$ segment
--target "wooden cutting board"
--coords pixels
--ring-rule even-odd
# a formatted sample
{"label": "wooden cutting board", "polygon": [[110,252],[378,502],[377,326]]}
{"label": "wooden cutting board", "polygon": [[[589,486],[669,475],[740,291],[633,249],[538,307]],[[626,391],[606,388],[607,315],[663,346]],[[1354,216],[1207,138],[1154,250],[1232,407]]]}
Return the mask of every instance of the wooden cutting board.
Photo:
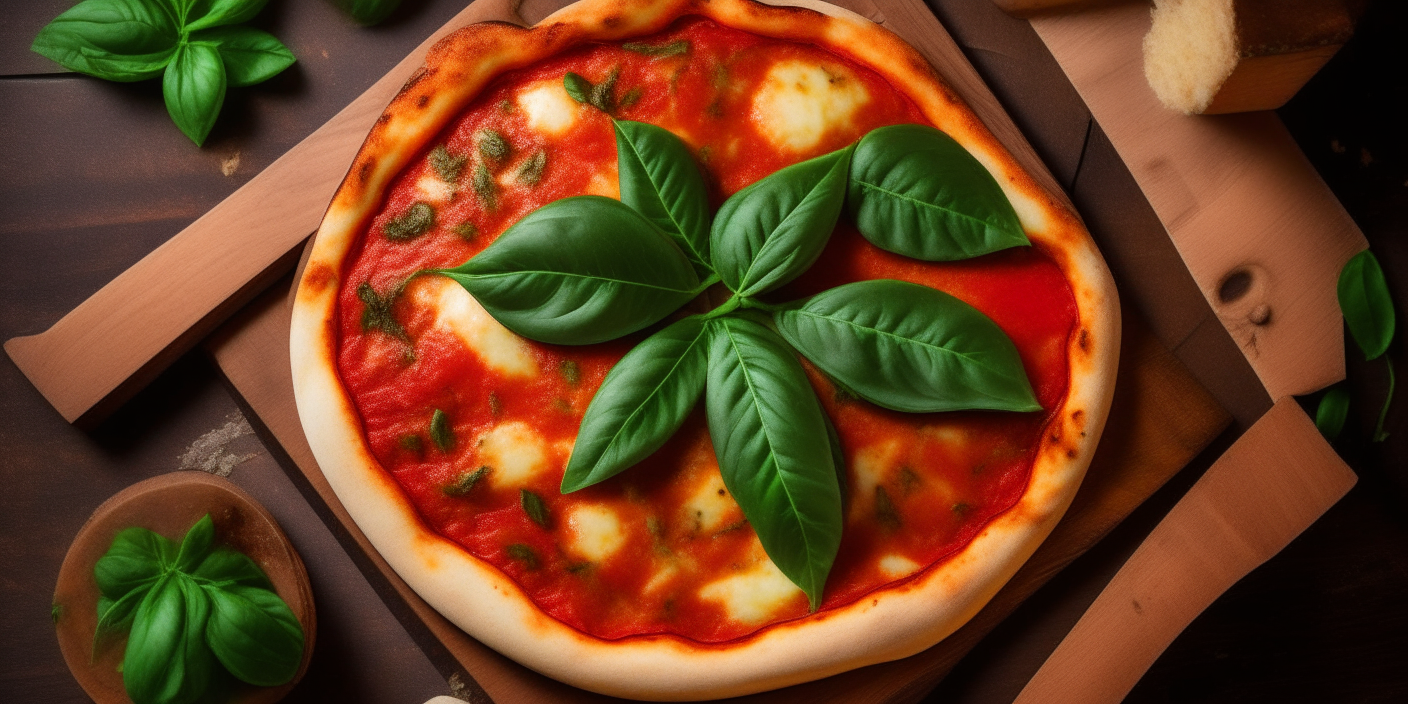
{"label": "wooden cutting board", "polygon": [[[1230,417],[1133,315],[1126,315],[1122,362],[1110,422],[1086,480],[1065,519],[1035,555],[984,610],[948,640],[917,656],[746,699],[775,702],[908,702],[922,697],[971,647],[1050,577],[1096,542],[1190,460],[1228,425]],[[607,699],[544,678],[488,650],[441,617],[403,583],[372,549],[331,490],[306,444],[294,405],[287,360],[289,315],[286,287],[275,287],[219,330],[206,344],[233,388],[241,396],[251,416],[287,454],[297,475],[345,534],[371,578],[433,655],[447,655],[438,662],[446,673],[469,678],[498,702],[587,702]],[[1065,198],[1053,178],[942,27],[919,0],[860,0],[841,4],[895,31],[925,54],[1019,160],[1054,193]],[[556,0],[527,0],[518,14],[535,20],[558,8]]]}

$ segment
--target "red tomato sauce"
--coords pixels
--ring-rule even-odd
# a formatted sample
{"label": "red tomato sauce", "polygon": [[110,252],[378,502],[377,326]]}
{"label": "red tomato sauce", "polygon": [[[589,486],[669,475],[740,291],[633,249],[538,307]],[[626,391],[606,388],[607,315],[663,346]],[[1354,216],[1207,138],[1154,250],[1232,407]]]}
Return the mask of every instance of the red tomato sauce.
{"label": "red tomato sauce", "polygon": [[[571,70],[598,84],[617,69],[618,117],[664,125],[689,143],[706,175],[715,208],[730,194],[784,166],[843,147],[879,125],[924,122],[916,107],[878,75],[824,50],[746,34],[690,17],[642,43],[690,42],[688,53],[653,57],[611,45],[592,45],[498,78],[433,144],[466,159],[454,197],[435,205],[435,226],[408,241],[389,240],[383,229],[425,197],[416,182],[435,175],[427,150],[391,185],[383,207],[352,251],[339,301],[338,368],[361,417],[372,453],[399,482],[427,525],[504,572],[545,612],[580,631],[605,639],[668,633],[701,642],[725,642],[809,613],[801,592],[784,598],[763,619],[733,618],[723,602],[700,594],[709,583],[756,568],[760,553],[756,538],[738,511],[690,515],[687,502],[717,481],[718,472],[701,410],[656,454],[611,480],[564,497],[557,489],[583,413],[608,370],[642,335],[597,345],[571,348],[524,341],[536,374],[504,375],[438,322],[422,293],[444,280],[429,275],[411,279],[389,308],[403,335],[364,325],[363,283],[387,297],[419,269],[458,266],[526,213],[555,199],[578,194],[615,188],[615,141],[609,117],[592,107],[577,106],[575,122],[553,134],[532,127],[516,97],[541,81],[558,83]],[[900,414],[842,395],[810,365],[807,370],[840,436],[848,468],[845,534],[820,610],[833,609],[905,580],[954,554],[1024,492],[1042,429],[1064,403],[1068,382],[1066,347],[1077,321],[1074,298],[1058,266],[1038,248],[1020,248],[957,263],[925,263],[885,252],[867,243],[844,219],[812,270],[772,297],[782,301],[860,279],[896,278],[945,290],[986,313],[1014,340],[1045,412]],[[791,59],[829,67],[864,87],[870,98],[844,125],[831,128],[800,152],[774,146],[762,129],[751,99],[771,66]],[[610,557],[594,560],[569,539],[580,506],[606,509],[616,518]],[[480,148],[486,129],[498,132],[511,147],[506,157],[490,158]],[[480,164],[496,179],[492,205],[469,185]],[[539,467],[514,483],[485,459]],[[524,436],[535,438],[530,452],[499,453],[494,443]],[[538,180],[513,177],[540,151],[546,156]],[[535,495],[547,510],[535,520],[524,491]],[[436,435],[429,426],[438,409],[449,432]]]}

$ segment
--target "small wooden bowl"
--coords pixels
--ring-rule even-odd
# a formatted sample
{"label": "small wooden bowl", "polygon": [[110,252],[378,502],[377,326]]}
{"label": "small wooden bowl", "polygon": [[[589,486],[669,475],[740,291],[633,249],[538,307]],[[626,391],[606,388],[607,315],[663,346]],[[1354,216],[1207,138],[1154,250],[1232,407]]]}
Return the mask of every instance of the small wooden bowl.
{"label": "small wooden bowl", "polygon": [[119,669],[125,650],[125,641],[121,636],[103,645],[93,658],[93,640],[97,621],[96,606],[99,593],[93,574],[94,564],[110,547],[118,531],[133,526],[144,527],[177,542],[194,523],[208,512],[215,525],[216,545],[226,545],[245,553],[264,570],[278,594],[289,606],[303,627],[305,642],[303,660],[292,682],[279,687],[256,687],[239,682],[231,701],[240,704],[268,704],[280,700],[301,679],[310,661],[315,640],[316,616],[308,577],[303,562],[271,515],[250,496],[227,480],[196,470],[162,475],[128,487],[100,505],[80,530],[61,566],[53,600],[56,632],[65,661],[81,686],[97,704],[130,704]]}

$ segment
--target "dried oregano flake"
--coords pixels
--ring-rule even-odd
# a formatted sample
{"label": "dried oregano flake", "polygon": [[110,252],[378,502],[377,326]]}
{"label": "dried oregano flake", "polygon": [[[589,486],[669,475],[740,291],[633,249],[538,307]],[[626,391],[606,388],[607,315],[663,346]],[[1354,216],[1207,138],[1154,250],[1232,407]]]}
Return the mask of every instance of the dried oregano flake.
{"label": "dried oregano flake", "polygon": [[383,225],[382,232],[387,239],[396,242],[408,241],[423,234],[433,228],[435,223],[435,209],[427,203],[418,201],[411,206],[401,217],[390,220]]}

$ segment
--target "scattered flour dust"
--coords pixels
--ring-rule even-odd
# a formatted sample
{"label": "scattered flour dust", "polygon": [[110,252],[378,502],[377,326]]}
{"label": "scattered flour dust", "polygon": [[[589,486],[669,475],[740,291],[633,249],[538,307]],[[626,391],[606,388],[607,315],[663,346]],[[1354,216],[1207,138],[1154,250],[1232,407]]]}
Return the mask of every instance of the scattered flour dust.
{"label": "scattered flour dust", "polygon": [[229,157],[221,160],[221,164],[220,168],[223,175],[227,177],[232,176],[240,166],[241,160],[241,153],[236,151]]}
{"label": "scattered flour dust", "polygon": [[222,477],[227,477],[235,466],[255,456],[255,454],[237,454],[229,449],[229,445],[237,439],[253,434],[253,429],[243,415],[237,412],[227,417],[227,422],[222,426],[203,435],[191,444],[179,459],[181,470],[200,470]]}

